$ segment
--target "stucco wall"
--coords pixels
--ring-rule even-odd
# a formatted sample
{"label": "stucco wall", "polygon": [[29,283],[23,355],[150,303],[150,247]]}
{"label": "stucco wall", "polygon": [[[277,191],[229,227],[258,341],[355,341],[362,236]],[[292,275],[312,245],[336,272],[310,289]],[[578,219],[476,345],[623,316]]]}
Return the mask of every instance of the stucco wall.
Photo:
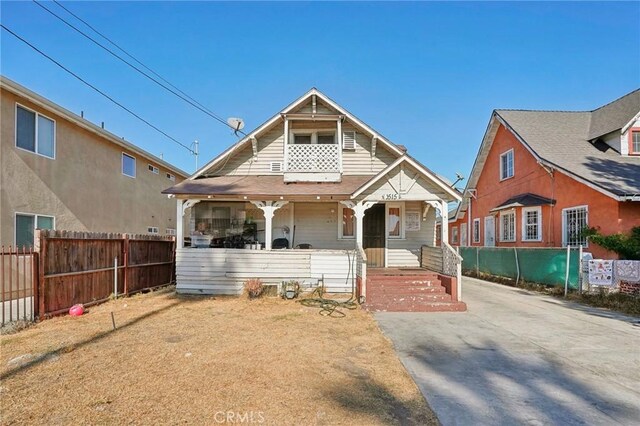
{"label": "stucco wall", "polygon": [[[588,226],[599,228],[604,234],[629,231],[631,227],[640,225],[640,203],[621,203],[555,170],[552,176],[538,164],[532,154],[504,127],[500,126],[488,155],[484,168],[477,184],[477,198],[471,200],[471,222],[467,217],[449,225],[449,235],[453,226],[460,228],[461,223],[469,223],[472,231],[473,218],[480,218],[480,243],[470,243],[470,245],[484,245],[484,217],[490,216],[490,210],[501,204],[510,198],[525,193],[531,193],[556,200],[555,206],[542,206],[542,242],[530,242],[522,241],[522,209],[516,209],[516,242],[499,242],[499,214],[496,218],[496,246],[543,247],[562,247],[562,210],[566,208],[588,205]],[[510,149],[514,149],[514,177],[500,182],[500,155]],[[586,250],[592,252],[597,257],[616,257],[612,254],[592,244]]]}
{"label": "stucco wall", "polygon": [[[176,228],[176,202],[160,192],[175,183],[165,176],[168,171],[158,164],[132,152],[128,152],[115,144],[65,119],[3,89],[1,93],[0,128],[1,142],[0,153],[0,245],[14,245],[15,232],[14,221],[16,212],[50,215],[55,217],[55,229],[84,231],[111,232],[147,233],[147,226],[159,227],[160,234],[165,234],[167,228]],[[55,159],[50,159],[15,147],[15,124],[16,102],[56,121]],[[121,174],[121,158],[123,150],[136,158],[136,179]],[[148,170],[148,164],[159,167],[159,175]],[[182,180],[181,176],[176,176],[175,184]]]}

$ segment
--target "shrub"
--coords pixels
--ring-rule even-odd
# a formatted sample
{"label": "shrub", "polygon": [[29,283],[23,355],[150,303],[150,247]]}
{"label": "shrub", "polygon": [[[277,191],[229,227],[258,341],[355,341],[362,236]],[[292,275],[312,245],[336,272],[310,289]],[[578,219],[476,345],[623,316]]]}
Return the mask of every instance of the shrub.
{"label": "shrub", "polygon": [[606,249],[617,253],[622,259],[633,260],[640,260],[640,227],[633,227],[629,235],[621,234],[621,233],[610,235],[603,235],[595,228],[588,228],[583,231],[590,241]]}
{"label": "shrub", "polygon": [[256,298],[261,296],[264,290],[263,284],[261,280],[257,278],[252,279],[245,280],[244,287],[247,293],[250,299]]}

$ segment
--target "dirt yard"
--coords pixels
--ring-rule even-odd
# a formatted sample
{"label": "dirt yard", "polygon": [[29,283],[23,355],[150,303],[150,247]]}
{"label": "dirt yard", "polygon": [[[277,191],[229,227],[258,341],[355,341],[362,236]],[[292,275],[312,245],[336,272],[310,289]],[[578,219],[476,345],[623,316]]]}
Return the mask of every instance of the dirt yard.
{"label": "dirt yard", "polygon": [[[305,307],[298,303],[269,298],[250,301],[243,298],[181,297],[167,290],[107,303],[93,308],[83,317],[61,317],[45,321],[19,333],[1,336],[0,377],[1,424],[29,423],[33,424],[106,423],[156,424],[160,423],[237,424],[437,424],[437,420],[370,315],[360,310],[348,311],[345,318],[321,317],[316,308]],[[113,332],[111,312],[115,315],[117,330]]]}

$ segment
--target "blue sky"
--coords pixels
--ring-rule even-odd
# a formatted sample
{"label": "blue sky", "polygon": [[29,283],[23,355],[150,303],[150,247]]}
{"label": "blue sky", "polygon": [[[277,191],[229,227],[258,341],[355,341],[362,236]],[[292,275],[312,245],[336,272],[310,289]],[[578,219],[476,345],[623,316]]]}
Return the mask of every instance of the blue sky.
{"label": "blue sky", "polygon": [[[640,2],[614,3],[503,3],[229,3],[191,2],[63,2],[65,6],[222,117],[239,116],[253,129],[314,85],[395,143],[406,145],[412,155],[433,170],[453,180],[457,171],[468,175],[493,108],[590,110],[640,87]],[[1,2],[1,22],[186,145],[199,139],[202,165],[237,140],[229,129],[169,94],[113,58],[31,2]],[[3,31],[1,35],[1,73],[69,109],[96,123],[105,122],[106,128],[187,171],[195,170],[195,159],[190,153],[127,114]],[[74,19],[52,2],[45,5],[67,19]]]}

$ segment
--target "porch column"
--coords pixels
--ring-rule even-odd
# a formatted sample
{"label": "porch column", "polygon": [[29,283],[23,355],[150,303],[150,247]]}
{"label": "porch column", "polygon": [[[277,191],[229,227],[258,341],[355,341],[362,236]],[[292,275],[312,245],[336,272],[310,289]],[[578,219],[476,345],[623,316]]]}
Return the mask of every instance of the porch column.
{"label": "porch column", "polygon": [[185,200],[177,199],[176,230],[176,249],[184,248],[184,228],[183,230],[184,215],[187,209],[190,208],[201,201],[199,200]]}
{"label": "porch column", "polygon": [[176,226],[176,249],[182,249],[184,246],[184,241],[183,220],[183,209],[182,211],[183,204],[183,200],[177,198]]}
{"label": "porch column", "polygon": [[356,204],[352,201],[341,201],[342,204],[354,211],[354,215],[356,219],[356,243],[357,247],[363,247],[363,220],[365,213],[365,211],[375,204],[377,203],[373,201],[361,201]]}
{"label": "porch column", "polygon": [[441,211],[442,221],[441,234],[442,232],[441,240],[442,244],[446,243],[449,244],[448,235],[448,204],[446,201],[442,200],[440,201],[441,205]]}
{"label": "porch column", "polygon": [[276,210],[282,207],[288,203],[288,201],[276,201],[278,202],[270,201],[251,201],[251,203],[262,210],[265,218],[265,250],[271,250],[272,246],[272,220]]}

